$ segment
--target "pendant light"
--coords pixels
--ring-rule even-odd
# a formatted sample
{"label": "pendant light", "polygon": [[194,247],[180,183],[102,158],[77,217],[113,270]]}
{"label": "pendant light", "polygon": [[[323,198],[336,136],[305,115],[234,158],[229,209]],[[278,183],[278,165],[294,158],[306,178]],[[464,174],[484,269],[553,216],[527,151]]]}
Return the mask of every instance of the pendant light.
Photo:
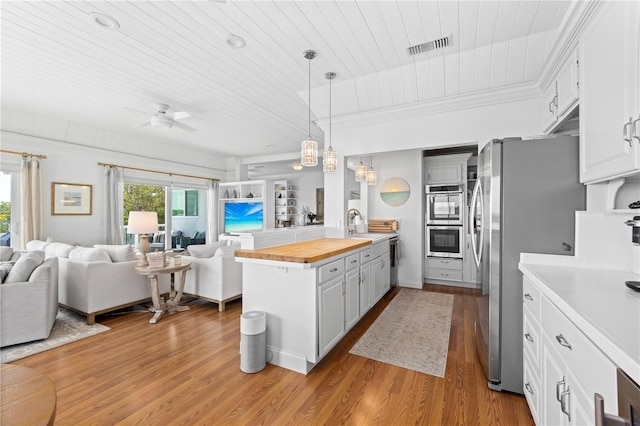
{"label": "pendant light", "polygon": [[367,185],[375,185],[377,181],[377,172],[373,169],[372,164],[372,156],[369,170],[367,170],[366,175],[366,179]]}
{"label": "pendant light", "polygon": [[317,142],[313,140],[310,133],[311,121],[311,67],[310,69],[311,60],[316,56],[316,52],[312,50],[308,50],[304,52],[304,57],[309,60],[309,96],[308,100],[309,104],[308,134],[308,138],[301,143],[301,164],[306,167],[312,167],[317,165],[318,161],[317,157],[318,153],[318,146]]}
{"label": "pendant light", "polygon": [[329,145],[328,149],[325,149],[323,155],[323,172],[328,173],[334,173],[337,168],[337,154],[335,150],[333,150],[331,143],[331,80],[336,77],[336,72],[326,72],[325,76],[329,81]]}
{"label": "pendant light", "polygon": [[365,165],[362,162],[362,158],[360,158],[360,162],[355,171],[355,181],[358,182],[362,182],[366,180],[367,169]]}

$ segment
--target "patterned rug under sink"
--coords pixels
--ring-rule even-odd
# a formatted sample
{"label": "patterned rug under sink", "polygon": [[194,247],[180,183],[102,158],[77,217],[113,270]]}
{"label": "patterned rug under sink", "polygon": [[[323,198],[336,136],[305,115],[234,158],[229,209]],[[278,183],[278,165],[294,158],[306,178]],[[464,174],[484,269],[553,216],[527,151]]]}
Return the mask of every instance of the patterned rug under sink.
{"label": "patterned rug under sink", "polygon": [[352,348],[349,353],[386,363],[436,376],[444,377],[449,342],[454,295],[431,292],[414,289],[402,288],[371,326]]}
{"label": "patterned rug under sink", "polygon": [[7,363],[51,349],[104,332],[110,330],[110,328],[101,324],[87,325],[86,318],[68,310],[60,307],[57,316],[51,332],[47,339],[39,340],[5,347],[0,349],[0,362]]}

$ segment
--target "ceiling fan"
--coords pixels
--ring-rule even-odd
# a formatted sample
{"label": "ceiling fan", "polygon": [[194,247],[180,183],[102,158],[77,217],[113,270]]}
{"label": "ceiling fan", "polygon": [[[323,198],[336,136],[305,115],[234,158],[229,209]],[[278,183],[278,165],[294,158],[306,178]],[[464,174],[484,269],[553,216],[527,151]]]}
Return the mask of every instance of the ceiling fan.
{"label": "ceiling fan", "polygon": [[190,117],[190,114],[184,111],[176,112],[168,112],[169,108],[168,104],[156,103],[158,109],[157,113],[150,117],[150,119],[138,124],[137,127],[144,127],[148,126],[170,128],[175,127],[190,132],[194,132],[196,129],[181,123],[177,121],[183,119]]}

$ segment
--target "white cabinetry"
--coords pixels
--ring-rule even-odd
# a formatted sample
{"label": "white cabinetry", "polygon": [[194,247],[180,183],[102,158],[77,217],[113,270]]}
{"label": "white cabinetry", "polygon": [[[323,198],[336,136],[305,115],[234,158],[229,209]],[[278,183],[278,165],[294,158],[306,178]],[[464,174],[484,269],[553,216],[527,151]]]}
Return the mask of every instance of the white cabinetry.
{"label": "white cabinetry", "polygon": [[616,386],[616,367],[540,290],[526,275],[523,280],[523,353],[524,393],[536,424],[570,425],[575,424],[594,424],[594,393],[599,393],[604,397],[607,411],[616,412],[617,405]]}
{"label": "white cabinetry", "polygon": [[452,281],[462,281],[463,277],[463,259],[429,257],[427,260],[426,278],[430,279]]}
{"label": "white cabinetry", "polygon": [[640,74],[640,43],[639,39],[640,3],[635,1],[605,2],[580,39],[581,63],[580,69],[582,86],[580,112],[580,152],[581,182],[587,183],[599,182],[626,176],[640,172]]}
{"label": "white cabinetry", "polygon": [[372,248],[372,253],[373,259],[371,262],[371,273],[373,277],[373,284],[371,290],[372,305],[378,302],[382,297],[390,288],[390,247],[388,239],[380,242],[375,243]]}
{"label": "white cabinetry", "polygon": [[277,228],[295,224],[295,218],[297,214],[297,201],[294,186],[285,180],[274,182],[274,198],[275,220],[274,226]]}
{"label": "white cabinetry", "polygon": [[372,287],[373,283],[371,277],[371,262],[372,254],[371,247],[360,251],[360,318],[372,307]]}
{"label": "white cabinetry", "polygon": [[345,331],[349,330],[357,323],[360,318],[360,282],[361,278],[360,271],[360,253],[355,253],[346,257],[345,262],[346,271],[345,276]]}
{"label": "white cabinetry", "polygon": [[547,132],[554,129],[556,124],[563,121],[577,104],[579,99],[579,85],[578,74],[579,66],[578,51],[574,50],[565,61],[555,78],[545,92],[543,100],[544,113],[543,118],[543,131]]}
{"label": "white cabinetry", "polygon": [[273,213],[273,203],[271,200],[271,196],[267,191],[267,180],[251,180],[253,181],[221,182],[219,185],[219,229],[225,232],[225,207],[227,203],[258,202],[263,202],[263,229],[267,229],[267,218],[270,218]]}
{"label": "white cabinetry", "polygon": [[453,164],[432,164],[428,165],[427,169],[426,184],[439,184],[462,183],[463,179],[462,174],[462,163],[455,163]]}

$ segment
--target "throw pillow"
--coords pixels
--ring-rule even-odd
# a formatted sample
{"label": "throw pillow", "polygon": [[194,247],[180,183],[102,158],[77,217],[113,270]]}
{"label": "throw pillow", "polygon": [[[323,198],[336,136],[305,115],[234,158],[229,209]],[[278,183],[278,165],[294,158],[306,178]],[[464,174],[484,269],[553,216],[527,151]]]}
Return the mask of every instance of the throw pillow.
{"label": "throw pillow", "polygon": [[37,250],[44,251],[45,247],[50,244],[50,242],[39,240],[31,240],[26,243],[26,250],[28,251],[32,251]]}
{"label": "throw pillow", "polygon": [[0,283],[4,283],[14,264],[14,262],[4,262],[0,263]]}
{"label": "throw pillow", "polygon": [[133,247],[128,245],[106,245],[96,244],[92,247],[105,250],[110,257],[112,262],[122,262],[127,261],[138,260],[135,251]]}
{"label": "throw pillow", "polygon": [[10,260],[13,253],[13,248],[4,246],[0,246],[0,261],[2,262],[6,262]]}
{"label": "throw pillow", "polygon": [[69,244],[57,242],[53,242],[45,245],[44,251],[47,256],[60,257],[66,258],[70,255],[68,254],[76,247]]}
{"label": "throw pillow", "polygon": [[44,262],[45,256],[44,251],[32,251],[23,255],[18,259],[6,278],[4,283],[24,282],[28,281],[29,277],[38,266]]}
{"label": "throw pillow", "polygon": [[188,246],[187,249],[189,253],[192,257],[199,258],[206,258],[213,257],[216,251],[220,247],[221,247],[227,243],[224,241],[209,244],[191,245]]}
{"label": "throw pillow", "polygon": [[82,261],[86,262],[101,261],[112,263],[111,259],[108,253],[104,250],[100,248],[80,247],[76,247],[70,252],[69,257],[70,260]]}

